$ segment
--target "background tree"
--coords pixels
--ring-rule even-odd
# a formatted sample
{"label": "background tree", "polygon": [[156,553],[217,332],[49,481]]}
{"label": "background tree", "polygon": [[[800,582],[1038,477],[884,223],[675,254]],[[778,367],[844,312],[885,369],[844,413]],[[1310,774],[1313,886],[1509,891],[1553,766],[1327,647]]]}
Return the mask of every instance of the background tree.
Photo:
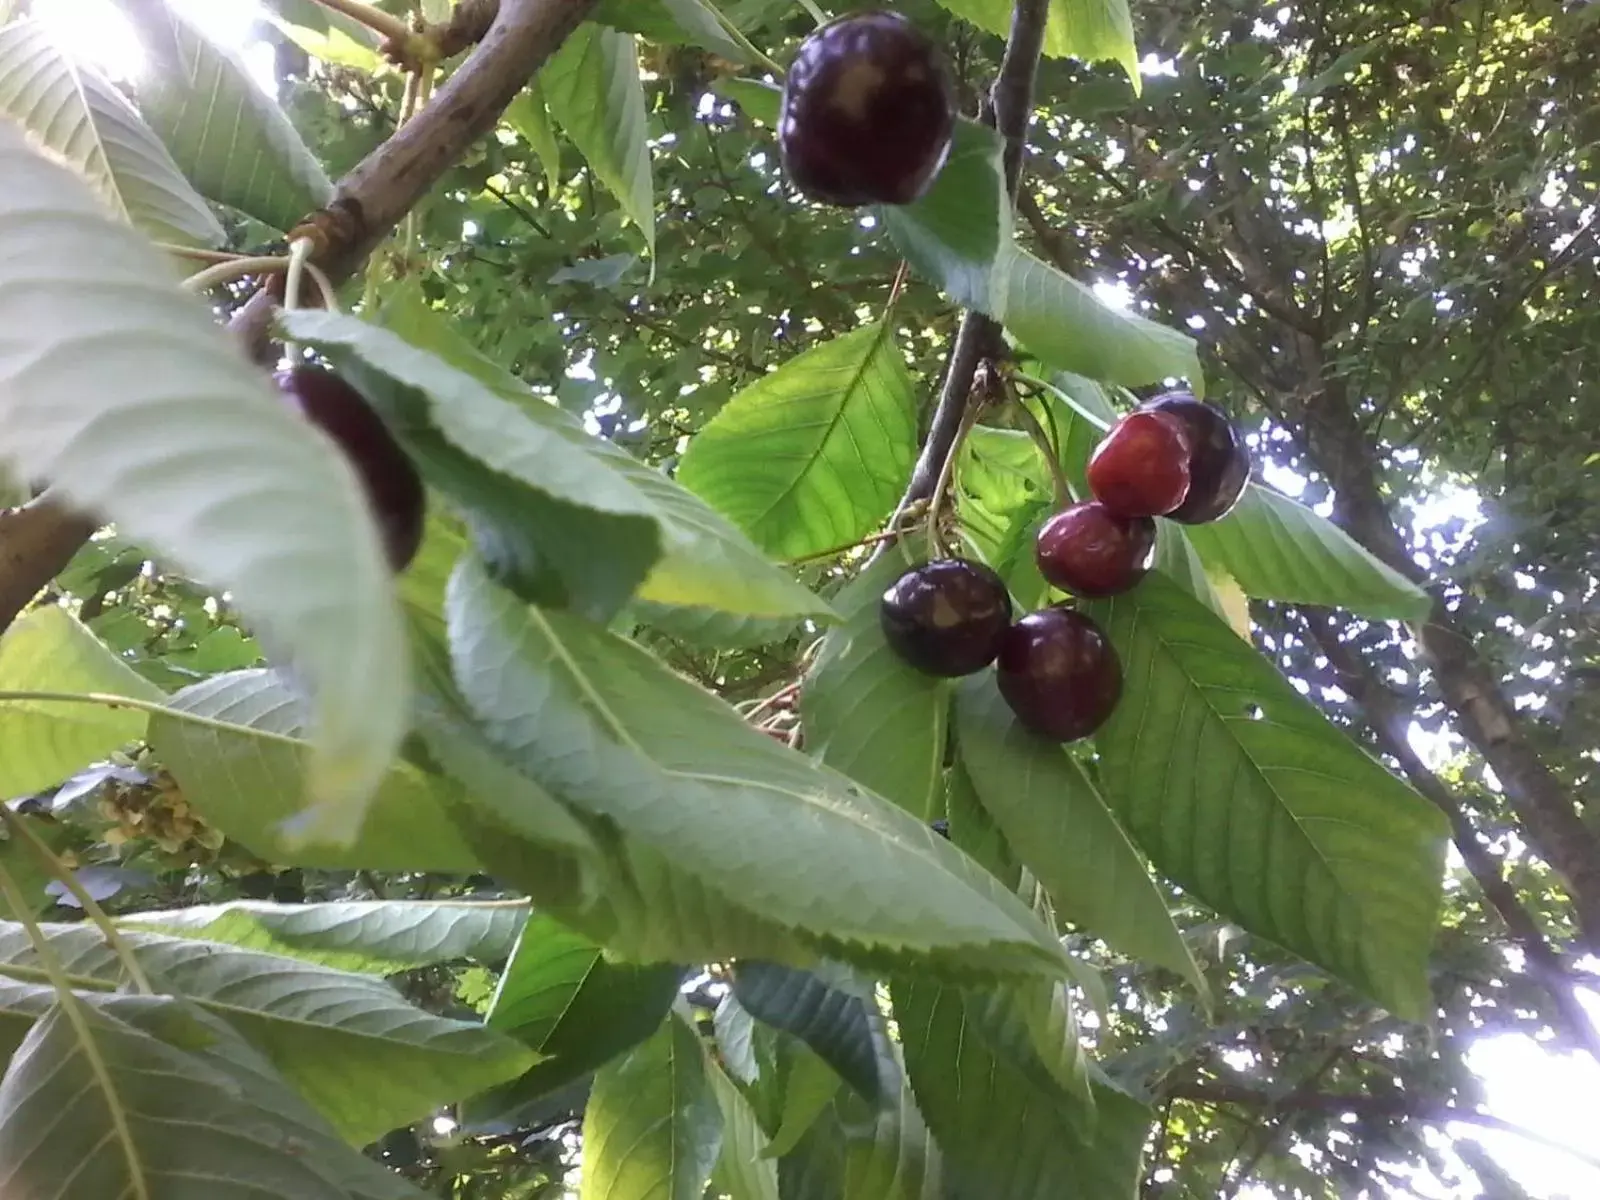
{"label": "background tree", "polygon": [[[11,797],[0,855],[0,1012],[11,1058],[0,1088],[0,1163],[8,1194],[728,1197],[1403,1195],[1430,1174],[1470,1196],[1527,1193],[1455,1128],[1496,1125],[1466,1055],[1485,1033],[1526,1032],[1559,1051],[1600,1056],[1584,1001],[1600,919],[1595,793],[1596,408],[1581,366],[1594,254],[1588,9],[1546,5],[1090,5],[1061,0],[911,0],[894,6],[947,50],[962,111],[951,156],[928,197],[904,208],[830,209],[797,195],[773,140],[783,68],[826,13],[790,0],[514,0],[403,4],[273,0],[253,37],[276,52],[268,96],[178,3],[120,0],[148,67],[125,81],[75,59],[47,0],[0,5],[0,437],[19,503],[0,517],[0,782]],[[1157,569],[1129,594],[1079,605],[1107,628],[1127,670],[1121,704],[1097,736],[1063,751],[1018,729],[986,673],[952,684],[917,675],[888,652],[876,622],[883,589],[938,542],[995,567],[1022,611],[1051,600],[1032,542],[1119,411],[1182,381],[1249,430],[1257,483],[1214,525],[1160,524]],[[372,402],[429,484],[429,522],[418,558],[392,579],[354,474],[259,378],[286,349],[328,361]]]}

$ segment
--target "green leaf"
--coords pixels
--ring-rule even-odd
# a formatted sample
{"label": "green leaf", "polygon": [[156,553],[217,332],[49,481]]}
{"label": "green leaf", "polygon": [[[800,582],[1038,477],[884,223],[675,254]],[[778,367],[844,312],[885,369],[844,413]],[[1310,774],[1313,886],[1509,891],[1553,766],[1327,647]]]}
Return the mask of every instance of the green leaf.
{"label": "green leaf", "polygon": [[634,37],[592,22],[581,25],[546,63],[539,77],[551,115],[582,154],[599,181],[616,196],[625,214],[640,230],[652,254],[655,246],[655,223],[645,100]]}
{"label": "green leaf", "polygon": [[537,1051],[543,1059],[513,1086],[520,1099],[546,1093],[598,1067],[647,1038],[659,1027],[677,994],[685,969],[674,965],[635,966],[607,961],[600,947],[549,918],[538,916],[529,921],[502,975],[487,1019],[488,1027],[516,1038]]}
{"label": "green leaf", "polygon": [[208,247],[222,245],[226,235],[215,216],[189,184],[163,144],[121,93],[104,77],[57,47],[35,21],[22,21],[0,30],[0,114],[12,117],[50,149],[77,168],[114,213],[156,241]]}
{"label": "green leaf", "polygon": [[748,1100],[715,1060],[708,1056],[704,1059],[704,1070],[721,1113],[725,1135],[717,1168],[717,1177],[732,1200],[780,1200],[777,1165],[772,1159],[769,1140]]}
{"label": "green leaf", "polygon": [[841,1087],[841,1079],[823,1059],[804,1044],[791,1043],[782,1081],[783,1092],[781,1113],[768,1150],[769,1155],[777,1157],[793,1149],[831,1103]]}
{"label": "green leaf", "polygon": [[[671,672],[641,648],[564,614],[525,607],[491,584],[477,565],[465,559],[451,582],[448,606],[452,652],[459,684],[490,736],[529,774],[576,808],[614,821],[623,833],[664,855],[678,868],[767,921],[802,932],[847,954],[925,956],[984,970],[1060,971],[1063,955],[1053,936],[994,881],[921,823],[882,799],[747,725],[723,702]],[[836,887],[839,877],[856,881],[849,890]]]}
{"label": "green leaf", "polygon": [[678,481],[726,516],[765,551],[784,558],[798,558],[852,543],[874,530],[892,510],[909,476],[917,448],[916,391],[890,328],[876,323],[804,351],[735,396],[690,442],[677,470]]}
{"label": "green leaf", "polygon": [[[275,27],[291,42],[312,57],[323,62],[372,75],[384,70],[385,62],[376,45],[370,40],[353,36],[345,27],[328,24],[322,29],[314,29],[278,18],[269,18]],[[329,12],[328,16],[346,20],[341,15]]]}
{"label": "green leaf", "polygon": [[230,604],[281,660],[288,660],[312,700],[312,743],[306,786],[291,786],[291,798],[307,792],[313,808],[301,833],[347,841],[358,830],[367,797],[386,769],[403,731],[408,693],[402,629],[392,576],[359,479],[331,440],[293,413],[212,321],[204,303],[169,286],[170,268],[139,234],[113,221],[83,184],[63,168],[34,153],[8,124],[0,129],[0,330],[0,429],[5,465],[24,478],[48,478],[67,504],[101,516],[187,574],[231,595]]}
{"label": "green leaf", "polygon": [[0,639],[0,692],[25,694],[0,701],[0,796],[21,797],[54,786],[89,764],[142,737],[148,719],[142,712],[95,703],[25,698],[26,693],[104,694],[142,700],[161,700],[161,692],[131,669],[64,608],[52,606],[35,609],[18,618]]}
{"label": "green leaf", "polygon": [[1423,1020],[1432,1008],[1426,966],[1440,904],[1445,818],[1335,728],[1225,622],[1173,583],[1153,575],[1130,594],[1092,606],[1122,659],[1126,683],[1120,703],[1096,739],[1107,796],[1124,826],[1170,879],[1229,918],[1355,985],[1404,1019]]}
{"label": "green leaf", "polygon": [[139,81],[138,108],[166,146],[184,175],[209,199],[234,208],[274,228],[288,231],[303,217],[329,203],[334,193],[329,179],[282,110],[253,81],[245,64],[235,55],[215,45],[163,0],[116,0],[133,22],[151,62]]}
{"label": "green leaf", "polygon": [[[235,1028],[353,1144],[364,1144],[396,1127],[426,1118],[444,1104],[519,1075],[535,1061],[533,1051],[480,1025],[438,1017],[409,1005],[386,982],[222,944],[127,931],[123,938],[156,986],[188,998]],[[98,932],[87,926],[50,924],[42,928],[77,989],[110,989],[121,977],[121,966]],[[29,1022],[46,1011],[55,998],[49,986],[34,986],[21,993],[6,988],[0,1019],[0,1050],[21,1041]],[[20,925],[0,923],[0,975],[33,982],[42,972],[37,955]]]}
{"label": "green leaf", "polygon": [[977,1031],[964,993],[926,980],[895,980],[891,989],[908,1072],[919,1106],[944,1151],[945,1166],[954,1196],[1001,1200],[1029,1200],[1042,1196],[1132,1197],[1137,1193],[1142,1147],[1151,1122],[1148,1109],[1106,1086],[1094,1091],[1096,1115],[1090,1134],[1074,1116],[1074,1103],[994,1049]]}
{"label": "green leaf", "polygon": [[956,700],[959,755],[984,808],[993,816],[1010,847],[1049,892],[1058,912],[1117,950],[1168,968],[1187,979],[1204,995],[1208,988],[1167,907],[1165,899],[1144,863],[1080,764],[1060,746],[1028,734],[1016,721],[1000,693],[991,672],[964,680]]}
{"label": "green leaf", "polygon": [[883,553],[839,594],[834,602],[844,621],[827,634],[804,682],[800,702],[808,752],[924,821],[933,819],[940,799],[950,696],[948,685],[907,665],[887,644],[880,625],[880,597],[900,574],[925,558],[902,544]]}
{"label": "green leaf", "polygon": [[721,78],[712,83],[712,90],[738,105],[750,118],[775,129],[778,121],[781,105],[781,89],[763,81],[735,78]]}
{"label": "green leaf", "polygon": [[548,188],[552,195],[559,190],[561,182],[560,147],[549,113],[543,89],[536,77],[511,103],[506,110],[504,119],[528,144],[543,166]]}
{"label": "green leaf", "polygon": [[898,249],[919,273],[933,281],[958,305],[990,311],[994,305],[992,293],[994,270],[1011,235],[1012,211],[1005,187],[1002,163],[1003,141],[995,131],[968,119],[958,120],[950,155],[926,196],[909,206],[879,206],[875,211]]}
{"label": "green leaf", "polygon": [[584,451],[593,439],[551,404],[519,404],[380,327],[339,313],[296,312],[285,322],[298,338],[321,349],[386,417],[428,482],[460,506],[483,556],[525,597],[550,605],[572,607],[597,620],[608,620],[644,580],[660,553],[660,537],[651,500],[605,460]]}
{"label": "green leaf", "polygon": [[807,1045],[865,1099],[876,1104],[884,1094],[885,1082],[880,1071],[880,1047],[874,1042],[871,992],[840,968],[826,968],[827,978],[815,972],[755,961],[743,961],[735,966],[731,992],[745,1011],[764,1024],[792,1035]]}
{"label": "green leaf", "polygon": [[1251,597],[1340,608],[1364,616],[1419,621],[1427,618],[1433,603],[1426,591],[1374,556],[1331,521],[1270,488],[1251,483],[1233,511],[1219,521],[1185,530],[1202,557],[1223,567]]}
{"label": "green leaf", "polygon": [[[1128,0],[1054,0],[1049,12],[1043,52],[1050,57],[1075,57],[1088,63],[1110,59],[1122,66],[1137,93],[1141,80]],[[1007,36],[1010,26],[1011,0],[938,0],[945,9],[999,37]]]}
{"label": "green leaf", "polygon": [[720,1151],[723,1137],[721,1113],[707,1077],[697,1034],[683,1021],[671,1016],[651,1039],[598,1072],[583,1122],[584,1158],[580,1200],[700,1200]]}
{"label": "green leaf", "polygon": [[149,743],[182,787],[186,799],[208,822],[268,861],[334,869],[471,871],[478,862],[452,824],[443,798],[461,787],[402,761],[391,766],[373,795],[358,840],[349,847],[292,844],[284,827],[296,814],[296,781],[303,775],[310,748],[300,738],[300,705],[274,672],[251,669],[214,677],[178,692],[169,703],[169,711],[149,719]]}
{"label": "green leaf", "polygon": [[144,912],[118,917],[119,924],[132,928],[233,945],[310,962],[338,970],[383,975],[468,958],[491,963],[507,958],[529,914],[526,902],[432,900],[428,901],[353,901],[295,904],[243,900],[174,910]]}
{"label": "green leaf", "polygon": [[1047,1094],[1055,1096],[1067,1118],[1084,1134],[1093,1133],[1095,1102],[1089,1076],[1089,1058],[1079,1042],[1079,1029],[1070,997],[1063,983],[1041,980],[1022,986],[967,990],[963,994],[970,1027],[995,1053]]}
{"label": "green leaf", "polygon": [[62,1006],[53,1006],[27,1034],[0,1082],[0,1162],[6,1166],[2,1184],[8,1197],[52,1196],[60,1200],[100,1200],[112,1196],[169,1200],[255,1200],[265,1194],[311,1200],[421,1200],[423,1193],[346,1144],[225,1024],[177,1000],[124,998],[105,1007],[79,1001],[75,1021]]}
{"label": "green leaf", "polygon": [[[390,335],[374,338],[372,326],[322,313],[298,313],[290,323],[300,338],[313,341],[350,367],[370,362],[371,369],[428,395],[441,432],[478,461],[501,465],[560,505],[527,510],[527,516],[568,519],[586,509],[609,512],[613,531],[616,516],[646,515],[659,526],[661,553],[637,592],[640,600],[737,616],[768,618],[831,615],[825,602],[768,561],[742,534],[686,489],[614,445],[587,433],[579,420],[531,392],[520,380],[485,358],[433,310],[409,293],[385,305],[383,321],[405,344]],[[595,555],[592,535],[546,522],[528,533],[530,537],[567,538],[537,543],[547,551],[558,550],[579,568],[617,570],[616,558]]]}
{"label": "green leaf", "polygon": [[1129,387],[1153,384],[1175,377],[1187,379],[1197,393],[1203,385],[1203,376],[1193,338],[1132,313],[1120,312],[1102,303],[1089,288],[1013,245],[1003,252],[996,271],[994,315],[1027,351],[1052,367]]}
{"label": "green leaf", "polygon": [[699,46],[735,63],[750,64],[756,61],[747,47],[729,36],[709,0],[603,0],[591,16],[594,21],[628,33],[638,34],[658,44],[689,44]]}

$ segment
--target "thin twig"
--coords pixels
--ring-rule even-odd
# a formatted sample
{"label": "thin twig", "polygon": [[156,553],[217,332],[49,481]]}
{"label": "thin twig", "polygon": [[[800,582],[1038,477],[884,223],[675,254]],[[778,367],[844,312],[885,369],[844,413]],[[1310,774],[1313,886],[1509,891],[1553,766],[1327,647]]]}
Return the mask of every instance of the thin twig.
{"label": "thin twig", "polygon": [[1053,443],[1043,426],[1024,401],[1002,380],[1011,409],[1021,422],[1030,438],[1045,458],[1053,482],[1057,506],[1063,508],[1073,503],[1073,492],[1060,458],[1060,446]]}

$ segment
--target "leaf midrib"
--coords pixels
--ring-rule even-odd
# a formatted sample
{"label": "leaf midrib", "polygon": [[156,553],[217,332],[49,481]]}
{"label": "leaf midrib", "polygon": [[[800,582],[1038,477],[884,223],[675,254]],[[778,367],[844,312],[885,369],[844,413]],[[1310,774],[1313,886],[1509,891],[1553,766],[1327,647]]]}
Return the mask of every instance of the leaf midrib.
{"label": "leaf midrib", "polygon": [[843,398],[825,424],[825,431],[817,441],[814,449],[807,455],[804,463],[762,513],[751,519],[752,526],[764,523],[779,506],[787,501],[819,460],[843,418],[847,408],[877,356],[889,329],[887,322],[880,321],[866,352],[852,370],[849,385],[844,389]]}

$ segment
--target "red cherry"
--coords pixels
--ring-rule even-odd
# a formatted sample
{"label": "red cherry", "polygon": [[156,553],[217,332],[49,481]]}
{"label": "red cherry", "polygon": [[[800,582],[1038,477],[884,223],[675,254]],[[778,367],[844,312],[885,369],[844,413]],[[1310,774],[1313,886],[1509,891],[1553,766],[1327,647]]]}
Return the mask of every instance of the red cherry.
{"label": "red cherry", "polygon": [[905,572],[883,595],[880,605],[880,625],[888,643],[901,659],[921,672],[938,677],[955,677],[974,673],[993,661],[1011,618],[1012,606],[1008,590],[999,576],[985,565],[959,558],[933,561]]}
{"label": "red cherry", "polygon": [[407,567],[419,549],[424,531],[426,492],[416,467],[377,413],[351,385],[332,372],[319,367],[299,366],[276,375],[276,382],[284,398],[337,443],[357,471],[371,511],[380,528],[391,567],[398,573]]}
{"label": "red cherry", "polygon": [[1009,629],[1002,641],[996,669],[999,690],[1020,723],[1035,734],[1065,743],[1087,737],[1104,723],[1119,701],[1123,684],[1120,662],[1108,638],[1092,618],[1065,606],[1053,606],[1025,616]]}
{"label": "red cherry", "polygon": [[824,203],[852,207],[872,203],[904,206],[926,194],[949,155],[956,111],[951,76],[938,46],[905,17],[893,12],[864,12],[840,18],[815,31],[801,44],[785,80],[778,129],[779,152],[791,181],[807,196]]}
{"label": "red cherry", "polygon": [[1181,505],[1166,514],[1172,520],[1187,524],[1200,524],[1216,520],[1228,513],[1241,497],[1251,474],[1251,458],[1244,438],[1221,410],[1184,391],[1163,394],[1147,401],[1140,411],[1175,419],[1185,427],[1191,449],[1189,468],[1191,481],[1188,494]]}
{"label": "red cherry", "polygon": [[1087,468],[1087,479],[1092,492],[1111,512],[1124,517],[1151,517],[1167,514],[1182,505],[1189,491],[1191,442],[1184,422],[1157,412],[1138,411],[1122,417],[1095,449]]}
{"label": "red cherry", "polygon": [[1153,564],[1156,540],[1155,522],[1149,517],[1126,518],[1117,516],[1096,500],[1076,504],[1054,515],[1041,527],[1036,540],[1036,559],[1043,577],[1054,586],[1084,597],[1106,597],[1128,591],[1141,580]]}

